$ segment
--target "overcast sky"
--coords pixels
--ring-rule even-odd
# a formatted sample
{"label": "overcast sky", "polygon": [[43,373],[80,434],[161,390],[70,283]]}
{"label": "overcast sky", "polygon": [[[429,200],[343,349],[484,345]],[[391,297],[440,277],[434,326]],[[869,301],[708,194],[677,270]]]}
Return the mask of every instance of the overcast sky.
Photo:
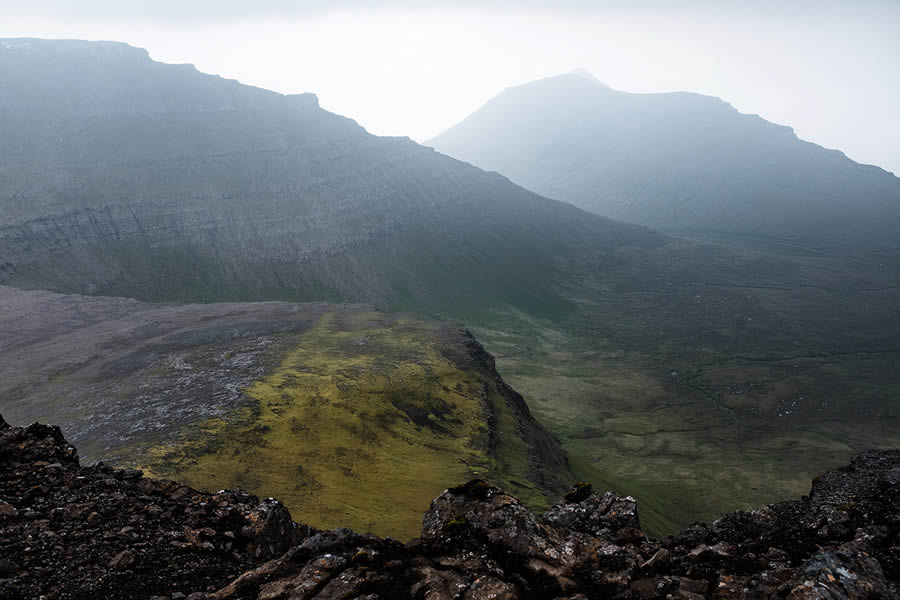
{"label": "overcast sky", "polygon": [[275,0],[0,0],[0,37],[55,37],[116,40],[147,48],[157,61],[195,64],[198,69],[285,93],[315,92],[326,109],[354,118],[374,134],[407,135],[422,142],[456,123],[506,87],[583,67],[613,88],[637,92],[686,90],[719,96],[739,109],[794,128],[800,137],[847,153],[851,158],[900,173],[900,0],[689,0],[559,0],[542,2],[525,0],[424,0],[348,1]]}

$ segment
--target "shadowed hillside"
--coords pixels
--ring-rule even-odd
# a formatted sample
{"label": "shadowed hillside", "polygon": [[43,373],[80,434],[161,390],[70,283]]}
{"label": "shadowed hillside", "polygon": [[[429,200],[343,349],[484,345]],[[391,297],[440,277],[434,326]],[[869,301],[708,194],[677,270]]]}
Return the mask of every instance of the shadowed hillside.
{"label": "shadowed hillside", "polygon": [[664,238],[647,230],[593,217],[522,190],[501,176],[486,173],[402,139],[373,137],[351,120],[320,110],[314,95],[284,96],[196,72],[192,67],[153,63],[144,51],[121,44],[22,40],[0,47],[0,74],[7,83],[0,97],[0,120],[4,131],[0,177],[0,283],[70,292],[123,295],[162,300],[365,299],[372,302],[457,312],[499,302],[532,311],[559,313],[570,308],[551,288],[571,278],[558,264],[574,252],[610,254],[617,245],[658,246]]}

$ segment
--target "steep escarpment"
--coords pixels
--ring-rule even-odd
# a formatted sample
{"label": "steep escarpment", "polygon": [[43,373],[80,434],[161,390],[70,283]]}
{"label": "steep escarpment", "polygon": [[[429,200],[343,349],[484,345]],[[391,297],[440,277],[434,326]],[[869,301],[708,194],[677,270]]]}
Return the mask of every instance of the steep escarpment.
{"label": "steep escarpment", "polygon": [[759,246],[791,252],[866,253],[892,257],[895,266],[900,251],[895,234],[900,226],[900,179],[880,168],[856,163],[840,152],[800,140],[790,128],[771,123],[755,115],[741,114],[720,99],[691,93],[632,94],[614,90],[583,74],[571,73],[507,89],[469,117],[427,143],[442,152],[489,170],[497,170],[526,188],[600,214],[681,235],[687,234],[730,244]]}
{"label": "steep escarpment", "polygon": [[192,600],[232,599],[435,598],[497,599],[610,597],[635,599],[770,598],[896,598],[900,574],[900,451],[862,453],[848,466],[821,475],[801,500],[774,504],[757,511],[728,514],[711,524],[698,524],[660,540],[645,537],[633,498],[594,494],[587,484],[579,484],[565,499],[541,515],[532,514],[512,496],[480,479],[443,491],[425,513],[420,537],[407,544],[341,529],[320,531],[294,523],[281,504],[230,490],[208,495],[167,481],[147,479],[139,472],[79,466],[77,455],[54,427],[39,425],[13,429],[0,419],[0,591],[7,598],[185,598]]}
{"label": "steep escarpment", "polygon": [[515,490],[532,506],[544,506],[572,480],[565,455],[557,442],[533,417],[520,396],[503,382],[483,347],[460,325],[408,315],[383,313],[361,305],[262,303],[249,304],[153,305],[119,298],[90,298],[0,288],[4,313],[0,320],[0,407],[13,423],[55,419],[89,459],[136,467],[204,489],[241,488],[263,496],[279,496],[299,519],[316,527],[347,526],[405,539],[417,533],[420,515],[432,497],[450,483],[474,476],[487,476]]}
{"label": "steep escarpment", "polygon": [[[475,307],[480,299],[560,310],[564,304],[546,289],[549,283],[567,280],[554,264],[581,244],[606,253],[616,244],[659,245],[663,238],[640,228],[589,218],[571,207],[543,200],[505,180],[421,147],[407,139],[374,137],[350,120],[321,110],[311,97],[288,97],[196,72],[191,67],[156,64],[142,51],[121,45],[13,39],[0,48],[0,74],[9,84],[0,98],[0,118],[5,132],[0,172],[0,283],[70,292],[118,295],[161,300],[357,299],[394,305],[424,305],[446,311],[454,302]],[[518,261],[528,259],[527,271]]]}

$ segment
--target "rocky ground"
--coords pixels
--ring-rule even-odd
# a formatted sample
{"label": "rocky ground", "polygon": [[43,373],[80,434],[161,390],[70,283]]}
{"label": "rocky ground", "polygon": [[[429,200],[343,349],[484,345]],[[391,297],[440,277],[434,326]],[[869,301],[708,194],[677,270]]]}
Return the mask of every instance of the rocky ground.
{"label": "rocky ground", "polygon": [[52,422],[62,427],[66,435],[87,459],[126,464],[143,464],[139,458],[141,445],[171,443],[179,438],[182,428],[206,419],[220,417],[253,403],[242,390],[275,368],[300,334],[325,313],[366,310],[361,305],[297,304],[275,302],[190,305],[148,304],[129,299],[56,294],[44,291],[27,291],[0,286],[0,404],[0,410],[11,423]]}
{"label": "rocky ground", "polygon": [[293,523],[287,510],[277,500],[261,500],[242,492],[202,493],[170,481],[143,478],[140,471],[117,470],[104,466],[80,467],[76,450],[68,444],[57,427],[34,424],[25,428],[11,428],[0,417],[0,598],[147,598],[158,594],[174,598],[198,590],[216,590],[244,571],[283,554],[306,530]]}
{"label": "rocky ground", "polygon": [[140,472],[80,466],[76,452],[55,427],[39,425],[13,429],[0,419],[0,598],[189,598],[193,600],[232,599],[444,599],[607,598],[895,598],[900,584],[900,450],[862,453],[849,466],[818,476],[808,496],[755,511],[728,514],[711,524],[698,524],[660,540],[649,539],[641,532],[636,503],[629,497],[594,493],[588,485],[579,485],[560,503],[541,515],[532,514],[513,497],[479,479],[446,491],[433,501],[424,517],[421,537],[407,544],[341,529],[319,532],[294,523],[280,503],[230,491],[206,495],[173,482],[143,478]]}

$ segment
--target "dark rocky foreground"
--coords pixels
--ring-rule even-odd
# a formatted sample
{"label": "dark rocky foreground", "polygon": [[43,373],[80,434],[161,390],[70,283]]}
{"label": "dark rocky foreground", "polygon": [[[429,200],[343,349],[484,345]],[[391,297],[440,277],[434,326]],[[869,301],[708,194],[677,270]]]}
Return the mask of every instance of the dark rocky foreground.
{"label": "dark rocky foreground", "polygon": [[294,523],[279,502],[230,491],[207,495],[169,481],[142,478],[140,472],[116,470],[105,466],[80,467],[77,454],[56,427],[37,425],[13,429],[0,418],[0,598],[145,598],[376,599],[655,598],[895,598],[900,578],[900,450],[862,453],[849,466],[818,476],[808,497],[755,511],[728,514],[712,524],[697,524],[663,540],[648,540],[640,530],[636,504],[631,498],[594,494],[587,485],[574,488],[565,501],[539,516],[528,512],[515,498],[479,480],[448,490],[435,499],[424,517],[422,537],[407,544],[344,530],[316,531]]}

